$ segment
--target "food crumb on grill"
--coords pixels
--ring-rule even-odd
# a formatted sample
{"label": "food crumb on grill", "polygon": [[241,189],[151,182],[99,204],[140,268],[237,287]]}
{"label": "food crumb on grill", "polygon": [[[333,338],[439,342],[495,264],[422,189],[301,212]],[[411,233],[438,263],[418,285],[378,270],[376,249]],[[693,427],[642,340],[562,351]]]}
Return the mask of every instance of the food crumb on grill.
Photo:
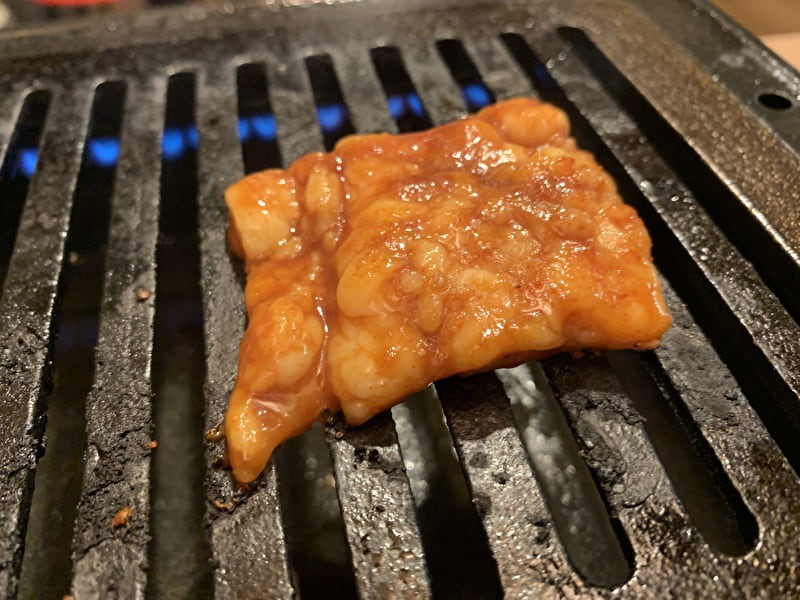
{"label": "food crumb on grill", "polygon": [[225,436],[221,423],[209,429],[205,433],[205,439],[209,442],[215,443],[219,442],[223,440]]}
{"label": "food crumb on grill", "polygon": [[335,426],[336,422],[336,416],[330,409],[326,407],[321,410],[319,414],[318,421],[325,423],[329,426]]}
{"label": "food crumb on grill", "polygon": [[224,501],[216,498],[213,502],[214,507],[222,511],[231,512],[234,507],[234,502],[228,501]]}
{"label": "food crumb on grill", "polygon": [[155,440],[153,440],[148,443],[147,447],[152,450],[152,449],[156,449],[158,446],[158,442]]}
{"label": "food crumb on grill", "polygon": [[62,600],[74,600],[74,597],[71,595],[64,595],[62,598]]}
{"label": "food crumb on grill", "polygon": [[660,339],[654,339],[643,342],[638,342],[634,344],[634,348],[638,351],[642,351],[653,350],[657,349],[660,345]]}
{"label": "food crumb on grill", "polygon": [[128,525],[133,516],[134,512],[132,508],[127,506],[120,509],[114,516],[111,523],[113,528],[118,528],[123,527]]}
{"label": "food crumb on grill", "polygon": [[212,463],[212,467],[220,469],[229,467],[229,462],[226,454],[219,454],[213,458]]}
{"label": "food crumb on grill", "polygon": [[145,301],[149,299],[151,294],[149,290],[145,288],[138,288],[136,291],[136,296],[138,301]]}

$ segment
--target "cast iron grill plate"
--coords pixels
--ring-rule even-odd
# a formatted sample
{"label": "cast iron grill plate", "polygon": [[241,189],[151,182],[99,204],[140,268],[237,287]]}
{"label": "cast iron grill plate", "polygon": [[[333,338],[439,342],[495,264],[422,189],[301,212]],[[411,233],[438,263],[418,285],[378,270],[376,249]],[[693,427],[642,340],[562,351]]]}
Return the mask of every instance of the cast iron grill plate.
{"label": "cast iron grill plate", "polygon": [[[620,1],[533,2],[470,3],[360,2],[313,6],[243,5],[155,11],[128,21],[89,21],[0,36],[0,162],[13,148],[13,135],[27,98],[40,89],[51,94],[35,170],[27,189],[0,299],[0,597],[17,595],[37,463],[45,446],[44,421],[72,207],[96,90],[104,82],[122,82],[124,98],[109,225],[93,382],[85,402],[87,442],[71,552],[71,591],[77,597],[144,597],[148,582],[151,531],[152,383],[160,183],[165,113],[170,76],[193,75],[197,151],[196,195],[205,349],[204,419],[209,430],[221,421],[235,373],[237,348],[244,325],[240,272],[226,251],[223,190],[244,174],[237,96],[237,67],[263,64],[277,135],[274,139],[284,164],[323,147],[319,91],[308,78],[307,57],[329,56],[341,88],[345,119],[359,132],[404,130],[403,115],[443,123],[465,114],[474,98],[443,59],[441,40],[459,40],[477,71],[478,94],[539,96],[569,111],[579,142],[612,171],[626,200],[634,204],[649,226],[674,323],[656,352],[554,360],[493,375],[441,382],[426,392],[432,405],[439,399],[502,590],[509,597],[605,597],[794,596],[799,582],[800,490],[796,469],[800,462],[800,330],[797,325],[800,242],[799,77],[705,4],[677,1],[645,10]],[[355,586],[359,597],[426,597],[436,590],[436,570],[429,567],[414,505],[421,501],[408,464],[425,453],[397,440],[415,421],[405,407],[342,435],[331,427],[327,437]],[[226,471],[210,466],[205,474],[208,575],[216,598],[290,597],[300,584],[287,552],[279,477],[272,466],[253,489],[237,496]],[[680,490],[681,471],[654,450],[663,406],[683,431],[724,498],[744,550],[726,552],[701,533],[704,524]],[[603,575],[609,557],[598,553],[588,532],[583,549],[573,542],[589,509],[563,494],[581,468],[593,478],[628,571]],[[540,417],[548,385],[558,418],[568,424],[578,453],[577,464],[550,475],[529,451],[551,438]],[[397,48],[413,87],[396,113],[387,109],[387,80],[376,73],[376,49]],[[122,506],[134,509],[129,524],[113,528],[110,521]],[[533,406],[527,429],[511,408]],[[758,102],[766,93],[784,99],[772,106]],[[220,450],[208,447],[209,465]]]}

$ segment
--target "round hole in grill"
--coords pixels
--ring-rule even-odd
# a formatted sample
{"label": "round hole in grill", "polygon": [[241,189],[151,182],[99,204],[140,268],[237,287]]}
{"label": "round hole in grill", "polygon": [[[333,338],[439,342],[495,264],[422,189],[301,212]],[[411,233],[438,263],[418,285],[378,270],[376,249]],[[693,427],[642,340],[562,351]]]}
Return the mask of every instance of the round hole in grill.
{"label": "round hole in grill", "polygon": [[779,93],[763,93],[758,96],[759,103],[763,106],[771,109],[780,111],[787,110],[793,106],[792,100],[788,97]]}

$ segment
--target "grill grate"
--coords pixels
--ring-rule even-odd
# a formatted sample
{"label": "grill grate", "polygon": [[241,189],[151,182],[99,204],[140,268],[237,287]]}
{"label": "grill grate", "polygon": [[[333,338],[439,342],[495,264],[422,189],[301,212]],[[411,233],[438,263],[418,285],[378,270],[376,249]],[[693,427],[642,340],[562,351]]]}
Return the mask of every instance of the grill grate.
{"label": "grill grate", "polygon": [[[305,595],[334,588],[362,596],[536,597],[557,592],[583,597],[729,594],[791,596],[796,587],[800,525],[800,357],[797,301],[792,287],[800,274],[797,122],[800,79],[700,3],[675,0],[662,29],[627,3],[568,3],[441,4],[347,3],[335,6],[201,8],[155,11],[128,22],[98,21],[0,37],[0,198],[2,215],[22,213],[0,231],[15,238],[13,253],[0,250],[0,398],[0,473],[0,596],[72,593],[79,597],[181,596],[229,598]],[[222,421],[244,323],[241,269],[225,250],[223,189],[252,169],[287,164],[306,152],[321,150],[349,131],[407,131],[454,119],[492,99],[535,94],[567,110],[581,146],[592,150],[648,224],[674,323],[656,352],[546,361],[492,374],[444,381],[363,427],[342,433],[317,428],[284,448],[262,478],[245,495],[233,489],[227,471],[195,465],[205,443],[205,464],[214,463],[222,449],[199,438],[199,422],[211,431]],[[72,402],[85,414],[86,433],[80,497],[64,510],[66,523],[52,517],[60,457],[50,454],[35,473],[49,440],[70,429],[53,403],[63,402],[67,360],[55,348],[55,332],[68,352],[71,331],[97,337],[94,364],[86,365],[92,391]],[[104,267],[102,302],[89,316],[66,311],[72,249],[91,242]],[[100,181],[92,163],[101,165],[110,209],[107,240],[84,241],[74,212],[83,181]],[[162,253],[170,189],[180,189],[183,176],[192,178],[183,204],[198,226],[178,242],[196,264],[182,273]],[[204,388],[171,376],[182,351],[203,356]],[[118,137],[95,108],[109,85],[124,96]],[[170,513],[169,491],[205,488],[205,516],[190,508]],[[188,335],[168,334],[180,302],[202,307],[202,320],[183,319]],[[167,91],[183,85],[186,106],[178,123],[172,120]],[[36,554],[49,530],[71,559]],[[791,108],[773,111],[756,100],[764,92],[784,94]],[[167,165],[189,146],[197,161],[182,170]],[[188,281],[185,298],[164,282],[167,272]],[[126,506],[134,510],[126,526],[111,527],[113,515]],[[762,74],[767,89],[745,83],[741,72]],[[677,30],[702,31],[703,49]],[[180,439],[151,447],[154,432]],[[52,571],[49,588],[37,575]],[[166,187],[161,173],[180,179]]]}

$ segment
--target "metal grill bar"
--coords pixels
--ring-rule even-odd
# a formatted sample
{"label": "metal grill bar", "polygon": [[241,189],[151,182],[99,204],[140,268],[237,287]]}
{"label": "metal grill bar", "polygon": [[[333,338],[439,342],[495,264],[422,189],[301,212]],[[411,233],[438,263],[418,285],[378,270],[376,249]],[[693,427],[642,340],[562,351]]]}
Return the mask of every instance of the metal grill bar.
{"label": "metal grill bar", "polygon": [[606,588],[614,588],[626,582],[631,576],[634,558],[629,551],[629,542],[625,534],[609,516],[605,501],[588,467],[579,452],[577,442],[539,364],[529,364],[496,372],[512,402],[512,411],[526,447],[529,459],[554,521],[557,533],[574,568],[589,585]]}
{"label": "metal grill bar", "polygon": [[458,459],[434,385],[429,385],[425,390],[409,397],[405,402],[394,407],[392,411],[401,444],[404,462],[409,472],[431,577],[434,596],[495,598],[501,596],[500,579],[477,511],[470,496],[469,487]]}
{"label": "metal grill bar", "polygon": [[383,414],[360,427],[350,430],[341,439],[329,435],[329,445],[332,455],[337,487],[357,581],[359,596],[366,599],[394,596],[409,598],[430,596],[430,590],[426,572],[423,549],[414,511],[414,505],[393,422],[389,414]]}
{"label": "metal grill bar", "polygon": [[[624,142],[631,139],[640,140],[640,133],[631,122],[631,129],[621,125],[628,119],[618,110],[613,129],[608,129],[610,122],[604,113],[612,99],[603,96],[595,81],[573,61],[562,46],[556,46],[553,37],[548,37],[553,43],[547,46],[547,57],[557,54],[563,58],[553,69],[553,74],[574,102],[578,104],[595,130],[618,156],[628,171],[638,182],[649,181],[652,185],[639,186],[669,221],[671,229],[684,239],[684,244],[715,248],[728,260],[739,260],[736,266],[739,277],[750,268],[728,244],[716,230],[699,207],[690,205],[691,193],[674,182],[673,178],[659,172],[663,164],[649,147]],[[616,499],[612,494],[612,504],[620,513],[620,518],[631,535],[640,566],[635,579],[646,585],[647,571],[653,581],[664,578],[664,572],[671,567],[663,563],[663,539],[658,536],[685,526],[689,532],[689,525],[679,525],[686,517],[677,517],[678,512],[668,507],[675,500],[662,500],[663,504],[654,516],[652,507],[647,513],[647,521],[656,523],[659,517],[668,518],[660,535],[657,527],[647,528],[642,526],[642,518],[623,508],[641,504],[633,497]],[[676,318],[676,325],[665,335],[664,344],[657,356],[666,357],[670,364],[669,373],[681,374],[678,380],[678,389],[686,392],[685,396],[695,398],[693,412],[697,418],[708,413],[712,398],[720,394],[697,370],[697,357],[693,354],[689,359],[685,349],[692,337],[695,341],[692,345],[700,351],[696,340],[700,334],[692,323],[693,332],[671,348],[668,341],[680,330],[680,320],[691,322],[688,313],[668,286],[666,290],[671,310]],[[635,431],[625,424],[624,411],[619,409],[623,396],[616,383],[607,378],[605,383],[616,391],[608,419],[614,423],[603,428],[606,437],[617,441],[617,446],[629,466],[628,473],[654,473],[641,461],[652,452],[644,433]],[[756,440],[743,441],[741,429],[737,434],[722,435],[716,428],[701,425],[701,429],[714,434],[727,444],[740,439],[741,444],[725,463],[729,471],[734,464],[750,464],[739,478],[740,486],[759,478],[751,462],[741,459],[751,454]],[[579,381],[593,381],[595,389],[602,388],[603,377],[588,372],[573,365],[569,376],[551,375],[556,386],[565,389],[575,389],[575,393],[586,393]],[[696,553],[693,564],[720,564],[719,558],[711,556],[706,546],[699,541],[687,542],[684,535],[681,542],[699,544],[691,552]],[[729,281],[728,285],[741,290],[742,284],[761,287],[759,294],[771,296],[752,272],[750,276]],[[706,360],[714,362],[712,373],[727,372],[706,341],[703,351]],[[713,266],[705,268],[706,262],[702,258],[698,262],[712,281],[729,277],[732,272],[730,265],[721,272],[709,273]],[[774,315],[779,327],[795,325],[776,303]],[[659,465],[657,479],[646,484],[654,489],[668,489],[668,484]],[[712,244],[704,240],[697,241],[700,231],[710,230],[717,234]],[[576,401],[566,394],[559,398],[566,407],[574,406]],[[793,519],[778,515],[783,527],[789,526]],[[748,417],[742,417],[741,423],[756,423],[752,412]],[[775,505],[785,506],[793,503],[782,497]],[[663,198],[681,197],[682,202],[664,202]],[[699,581],[686,581],[688,594],[693,585],[700,585]],[[628,587],[634,594],[642,591],[632,582]],[[787,577],[785,584],[782,580],[774,582],[779,586],[788,585],[788,573],[779,577]],[[786,485],[795,487],[789,470]],[[764,520],[770,520],[764,514],[758,515],[764,531]],[[736,313],[741,316],[747,311],[739,304]],[[691,217],[685,215],[681,218],[680,211],[691,211]],[[690,386],[680,380],[685,377],[692,381]],[[698,387],[706,392],[701,397],[697,393]],[[579,418],[573,409],[573,423]],[[765,488],[758,486],[759,493],[763,494]],[[634,497],[637,493],[634,485],[631,489]],[[610,463],[605,468],[615,468]],[[761,439],[763,432],[755,436]],[[768,524],[766,530],[774,530]],[[769,552],[779,552],[770,548]]]}
{"label": "metal grill bar", "polygon": [[[95,383],[86,401],[87,449],[82,495],[78,508],[73,548],[74,564],[73,591],[80,596],[99,597],[111,592],[130,598],[143,598],[146,575],[146,552],[149,539],[149,443],[152,438],[150,365],[153,337],[154,295],[142,301],[141,290],[151,294],[155,287],[155,252],[158,233],[158,209],[161,136],[166,88],[163,77],[143,82],[129,80],[126,92],[128,109],[124,113],[121,137],[122,146],[112,203],[111,222],[96,360]],[[114,528],[111,522],[118,510],[132,508],[132,516],[127,524]]]}
{"label": "metal grill bar", "polygon": [[382,132],[397,133],[397,124],[390,117],[382,100],[383,94],[367,49],[360,41],[350,41],[337,46],[324,46],[324,50],[332,57],[340,81],[344,83],[342,91],[346,103],[350,110],[356,131],[360,133]]}
{"label": "metal grill bar", "polygon": [[[582,372],[580,376],[575,379],[578,381],[595,381],[598,379],[590,374],[585,372]],[[642,440],[646,440],[646,439],[643,434],[644,433],[639,432],[638,438]],[[630,523],[631,525],[635,525],[635,520]],[[631,439],[635,439],[638,437],[634,435]],[[643,469],[639,468],[641,469],[637,469],[637,471],[641,471]],[[586,78],[582,78],[583,81]],[[683,371],[679,371],[677,372],[681,372]],[[617,414],[619,413],[614,413]]]}
{"label": "metal grill bar", "polygon": [[[482,519],[506,595],[523,598],[535,598],[568,588],[579,589],[583,585],[569,565],[554,531],[551,516],[533,477],[512,416],[508,399],[494,376],[482,375],[463,380],[451,379],[438,382],[436,386],[462,466],[468,478],[474,503]],[[536,574],[532,581],[528,576],[531,572]]]}
{"label": "metal grill bar", "polygon": [[[545,371],[559,402],[564,408],[583,446],[586,459],[598,475],[605,488],[609,503],[628,534],[636,557],[636,569],[633,579],[623,587],[627,596],[633,597],[644,592],[654,582],[648,581],[648,573],[672,573],[675,586],[686,585],[689,578],[713,563],[712,558],[696,531],[689,525],[687,516],[678,502],[662,468],[641,428],[640,419],[624,394],[608,365],[601,359],[588,359],[578,362],[559,359],[545,361]],[[697,564],[694,574],[685,573],[679,577],[677,571],[687,559]],[[710,574],[703,572],[699,577],[705,579]],[[693,580],[688,589],[698,584]]]}
{"label": "metal grill bar", "polygon": [[429,41],[416,41],[416,43],[406,43],[398,44],[402,54],[406,69],[421,99],[426,111],[434,125],[439,125],[463,116],[466,112],[462,98],[442,60],[433,42]]}
{"label": "metal grill bar", "polygon": [[[427,523],[426,533],[441,545],[442,539],[438,536],[450,534],[462,543],[468,541],[475,546],[465,553],[455,554],[475,571],[466,577],[459,575],[459,583],[452,581],[449,562],[436,555],[431,557],[434,590],[440,593],[474,593],[483,597],[492,597],[501,595],[496,568],[487,552],[485,533],[477,521],[477,512],[459,504],[461,498],[455,497],[462,492],[465,482],[461,473],[448,472],[446,455],[453,450],[452,446],[440,439],[432,440],[424,438],[432,435],[438,437],[433,431],[438,428],[437,421],[441,422],[441,428],[446,431],[440,407],[423,406],[423,402],[437,402],[432,386],[412,397],[411,403],[395,407],[393,412],[398,424],[405,432],[404,449],[409,452],[405,464],[414,463],[417,470],[416,502],[419,509],[435,488],[439,494],[453,492],[453,498],[430,500],[444,510],[452,509],[459,512],[458,532],[448,530],[446,525],[441,531]],[[373,51],[372,57],[389,105],[392,99],[405,96],[406,107],[396,115],[397,125],[402,133],[431,125],[428,109],[418,97],[418,89],[407,71],[407,63],[397,47],[381,47],[378,52]],[[428,49],[429,58],[437,62],[439,76],[446,73],[432,44]],[[458,587],[461,580],[473,583],[471,587]],[[429,460],[433,461],[434,467],[420,464]],[[419,106],[412,105],[411,98],[416,98]],[[426,547],[431,548],[431,539],[427,539]],[[431,552],[441,552],[435,546]],[[476,586],[476,574],[481,575]],[[427,481],[433,478],[441,480],[436,482]],[[412,435],[411,428],[419,428]]]}
{"label": "metal grill bar", "polygon": [[306,153],[322,151],[322,137],[315,118],[316,111],[312,100],[313,96],[305,73],[304,56],[287,52],[283,58],[268,64],[268,79],[270,83],[271,102],[278,126],[278,141],[284,165],[288,166],[295,160]]}
{"label": "metal grill bar", "polygon": [[4,117],[0,123],[0,165],[5,160],[6,152],[10,149],[8,146],[12,133],[17,122],[23,101],[22,94],[7,93],[0,100],[0,114]]}
{"label": "metal grill bar", "polygon": [[605,353],[622,389],[631,400],[634,408],[642,417],[643,429],[660,459],[674,489],[695,527],[714,552],[734,556],[746,555],[754,546],[758,533],[756,522],[722,468],[712,448],[708,445],[688,412],[679,394],[644,357],[630,351],[613,351]]}
{"label": "metal grill bar", "polygon": [[[664,374],[679,393],[704,436],[716,453],[748,506],[759,518],[762,538],[775,530],[769,523],[772,518],[782,522],[781,529],[800,527],[800,509],[796,508],[798,497],[790,491],[796,490],[800,484],[795,473],[764,431],[755,411],[737,385],[733,376],[704,336],[687,309],[668,282],[663,284],[666,299],[672,309],[674,325],[664,336],[662,346],[655,351],[655,357],[663,369]],[[763,474],[767,464],[775,480],[768,485],[763,480]],[[769,500],[773,493],[781,497]]]}
{"label": "metal grill bar", "polygon": [[[796,579],[794,548],[782,540],[800,537],[800,483],[795,472],[767,434],[755,411],[735,384],[733,376],[704,337],[688,311],[667,283],[663,289],[673,312],[674,324],[664,337],[662,347],[654,353],[670,382],[679,393],[702,433],[719,458],[748,508],[755,514],[759,530],[758,543],[753,553],[744,560],[753,566],[750,585],[770,590],[774,595],[792,594]],[[731,581],[736,582],[742,562],[735,557],[726,557],[724,568],[729,569]],[[776,565],[769,573],[756,574],[758,564]]]}
{"label": "metal grill bar", "polygon": [[467,52],[480,73],[484,82],[495,94],[498,99],[508,98],[531,95],[531,89],[527,82],[524,74],[497,37],[493,36],[472,36],[461,38]]}
{"label": "metal grill bar", "polygon": [[[211,65],[198,74],[197,123],[200,138],[199,167],[198,219],[201,232],[202,281],[205,327],[207,372],[205,389],[206,399],[206,421],[209,429],[217,427],[222,421],[236,370],[236,359],[245,319],[243,306],[240,301],[241,287],[240,277],[227,253],[224,223],[228,220],[223,200],[224,188],[242,177],[241,152],[236,138],[237,124],[235,65],[225,60]],[[212,468],[208,472],[206,485],[209,501],[210,534],[214,562],[215,597],[219,599],[255,597],[267,590],[279,597],[290,597],[293,591],[285,553],[285,544],[275,471],[271,466],[244,503],[230,514],[212,507],[215,501],[229,501],[233,495],[230,474]],[[213,461],[222,449],[215,447],[209,451],[209,463]]]}
{"label": "metal grill bar", "polygon": [[[761,541],[755,551],[744,558],[724,556],[712,551],[691,524],[677,499],[645,433],[641,422],[605,361],[594,359],[575,362],[564,359],[547,360],[547,373],[583,444],[587,460],[598,473],[607,493],[611,507],[629,534],[637,560],[635,576],[621,591],[622,597],[639,597],[664,579],[666,573],[675,577],[672,591],[683,597],[703,596],[707,580],[715,577],[719,589],[734,590],[741,583],[739,571],[743,562],[755,567],[759,564],[775,565],[767,573],[756,568],[748,571],[748,589],[763,589],[765,585],[776,594],[788,593],[794,584],[794,574],[785,547],[772,547],[768,531],[774,531],[773,518],[781,523],[784,533],[797,531],[797,484],[786,464],[772,504],[772,514],[756,513],[762,524]],[[726,372],[675,296],[671,305],[679,337],[691,336],[696,354],[691,359],[709,365],[715,362],[720,374]],[[753,477],[748,486],[761,497],[773,494],[765,488],[752,462],[744,453],[738,456],[745,462],[744,470]],[[666,338],[661,354],[680,356],[686,347],[673,347]],[[762,429],[755,439],[745,440],[745,444],[764,445]],[[715,390],[704,397],[704,403],[714,405],[713,398],[721,392]],[[776,452],[768,442],[761,452],[762,457]],[[737,436],[751,427],[737,427]],[[691,571],[684,569],[685,563],[694,565]],[[787,489],[794,489],[794,494],[786,494]],[[699,416],[706,411],[692,411]],[[739,421],[729,415],[729,421]]]}
{"label": "metal grill bar", "polygon": [[[0,563],[6,567],[0,571],[0,593],[10,597],[15,593],[31,490],[32,474],[41,445],[40,399],[47,382],[47,359],[49,354],[53,312],[70,210],[70,196],[77,179],[92,94],[90,82],[81,80],[68,87],[52,108],[44,134],[39,168],[31,183],[4,289],[0,302],[0,353],[0,396],[8,409],[0,412],[0,428],[4,433],[4,442],[0,448],[0,513],[4,516],[0,522]],[[73,124],[70,129],[59,126],[68,122]],[[54,194],[53,190],[60,190],[65,195]]]}
{"label": "metal grill bar", "polygon": [[[520,572],[550,561],[547,577],[542,577],[542,587],[535,594],[566,587],[581,590],[584,586],[568,566],[562,548],[556,541],[552,522],[545,512],[536,511],[536,518],[526,514],[519,522],[509,515],[522,515],[519,507],[509,504],[509,498],[529,498],[535,493],[541,511],[547,511],[540,490],[530,481],[506,488],[508,467],[532,475],[524,466],[525,453],[515,429],[508,401],[495,377],[481,376],[457,384],[454,380],[436,383],[441,394],[449,393],[454,400],[443,405],[450,429],[472,488],[473,499],[483,520],[506,592],[515,589],[515,583],[520,581]],[[602,537],[614,538],[613,531],[602,520],[584,529],[584,543],[595,549],[587,552],[573,545],[574,559],[587,571],[583,574],[595,584],[610,587],[627,578],[626,560],[616,548],[616,556],[606,555],[607,565],[592,564],[599,555],[595,546],[603,544]],[[459,420],[456,406],[464,405],[464,398],[479,398],[480,402],[470,406],[475,420],[462,416]],[[503,443],[493,444],[489,440],[501,422],[505,429]],[[514,544],[509,538],[522,531],[527,544]],[[548,544],[546,558],[542,558],[540,547],[542,541]],[[573,529],[588,525],[577,520],[569,526]],[[508,62],[508,57],[494,54],[495,61]],[[495,471],[487,471],[486,461],[492,461]],[[521,93],[523,85],[513,84],[515,93]],[[587,502],[587,498],[580,497],[567,502]],[[490,423],[481,436],[476,430]],[[486,83],[486,75],[481,71],[481,78]],[[488,508],[480,506],[484,503],[491,508],[491,515]],[[515,548],[516,552],[509,553],[509,547]],[[505,80],[506,89],[512,84]],[[514,448],[509,457],[508,447]],[[417,78],[423,75],[417,71]],[[474,438],[481,441],[470,442]]]}
{"label": "metal grill bar", "polygon": [[[560,36],[568,41],[572,51],[624,110],[634,119],[641,130],[649,139],[658,140],[659,150],[667,164],[695,194],[698,200],[720,229],[756,269],[759,275],[772,290],[795,320],[800,320],[800,303],[788,273],[800,273],[800,265],[781,249],[779,244],[758,220],[759,216],[750,211],[736,196],[731,185],[720,179],[711,167],[705,164],[689,145],[669,123],[605,56],[582,31],[570,28],[559,29]],[[774,194],[780,202],[784,194],[776,190]]]}

